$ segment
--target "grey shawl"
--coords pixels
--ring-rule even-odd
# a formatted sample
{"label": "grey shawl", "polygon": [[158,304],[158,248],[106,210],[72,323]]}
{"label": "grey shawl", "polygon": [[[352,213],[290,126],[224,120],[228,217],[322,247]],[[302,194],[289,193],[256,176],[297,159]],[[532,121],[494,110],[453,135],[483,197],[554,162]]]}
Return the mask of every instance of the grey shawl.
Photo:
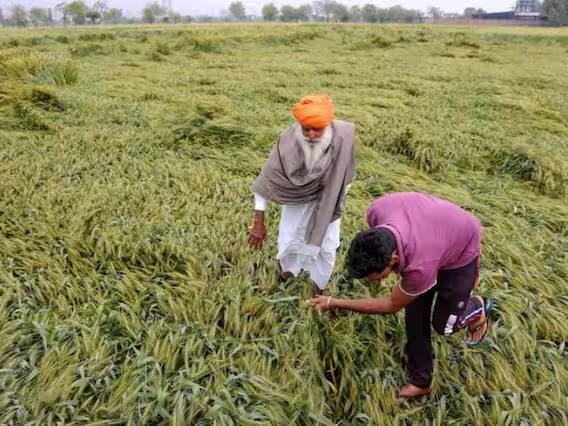
{"label": "grey shawl", "polygon": [[286,130],[279,136],[276,146],[273,150],[268,161],[253,185],[253,191],[265,198],[280,204],[291,205],[304,204],[317,200],[317,204],[308,223],[306,231],[306,242],[311,245],[321,246],[329,224],[339,218],[347,186],[351,181],[354,175],[355,165],[355,124],[339,120],[334,120],[331,125],[333,133],[331,142],[320,158],[308,172],[305,164],[303,151],[296,137],[297,123]]}

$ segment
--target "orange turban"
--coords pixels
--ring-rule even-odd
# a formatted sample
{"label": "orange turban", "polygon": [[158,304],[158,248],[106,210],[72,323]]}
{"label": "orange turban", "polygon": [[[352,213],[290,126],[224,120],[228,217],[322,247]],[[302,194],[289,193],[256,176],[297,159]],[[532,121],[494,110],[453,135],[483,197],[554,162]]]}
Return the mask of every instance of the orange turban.
{"label": "orange turban", "polygon": [[325,128],[334,118],[334,112],[333,103],[331,97],[323,94],[310,94],[299,101],[293,108],[292,112],[295,117],[302,125],[317,128]]}

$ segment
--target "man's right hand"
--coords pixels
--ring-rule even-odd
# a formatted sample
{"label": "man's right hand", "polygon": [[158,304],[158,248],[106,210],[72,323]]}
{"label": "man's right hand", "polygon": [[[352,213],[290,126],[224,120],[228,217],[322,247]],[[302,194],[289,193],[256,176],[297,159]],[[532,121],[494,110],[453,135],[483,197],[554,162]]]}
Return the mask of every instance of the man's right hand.
{"label": "man's right hand", "polygon": [[266,228],[264,224],[264,212],[257,211],[255,215],[254,223],[250,231],[249,240],[249,244],[252,248],[257,249],[261,249],[267,237],[267,233]]}

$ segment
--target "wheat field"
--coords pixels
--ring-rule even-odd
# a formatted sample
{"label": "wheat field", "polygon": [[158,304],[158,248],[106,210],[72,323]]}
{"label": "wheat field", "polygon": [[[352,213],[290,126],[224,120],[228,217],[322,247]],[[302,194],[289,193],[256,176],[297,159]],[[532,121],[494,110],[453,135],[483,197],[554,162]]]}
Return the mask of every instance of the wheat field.
{"label": "wheat field", "polygon": [[[59,29],[0,30],[0,424],[257,425],[568,425],[568,30],[416,26],[219,24],[215,25],[94,27]],[[405,379],[401,358],[405,344],[403,313],[390,317],[343,314],[334,319],[308,311],[302,302],[311,292],[305,276],[285,285],[277,284],[276,243],[278,208],[272,205],[268,211],[269,243],[260,253],[249,250],[246,239],[253,215],[251,185],[281,131],[292,123],[291,108],[298,98],[316,90],[333,96],[337,117],[357,123],[357,175],[347,200],[342,223],[342,243],[329,293],[342,298],[386,294],[394,280],[379,289],[347,278],[344,267],[345,249],[356,232],[365,227],[365,209],[372,199],[390,191],[425,191],[453,201],[477,215],[485,226],[480,291],[496,300],[497,309],[486,343],[475,349],[465,347],[462,335],[433,338],[437,359],[433,394],[423,401],[396,407],[396,392]]]}

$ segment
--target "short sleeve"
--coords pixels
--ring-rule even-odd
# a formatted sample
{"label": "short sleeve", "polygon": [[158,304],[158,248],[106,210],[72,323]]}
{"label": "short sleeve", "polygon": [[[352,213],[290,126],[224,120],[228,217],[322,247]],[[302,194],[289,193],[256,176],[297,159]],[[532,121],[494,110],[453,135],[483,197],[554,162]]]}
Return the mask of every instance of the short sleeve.
{"label": "short sleeve", "polygon": [[375,200],[368,208],[366,214],[366,220],[370,228],[376,227],[378,223],[378,212],[377,201],[379,200]]}
{"label": "short sleeve", "polygon": [[432,288],[437,282],[437,268],[433,265],[424,265],[402,273],[402,280],[400,284],[401,291],[410,296],[417,296],[426,292]]}

